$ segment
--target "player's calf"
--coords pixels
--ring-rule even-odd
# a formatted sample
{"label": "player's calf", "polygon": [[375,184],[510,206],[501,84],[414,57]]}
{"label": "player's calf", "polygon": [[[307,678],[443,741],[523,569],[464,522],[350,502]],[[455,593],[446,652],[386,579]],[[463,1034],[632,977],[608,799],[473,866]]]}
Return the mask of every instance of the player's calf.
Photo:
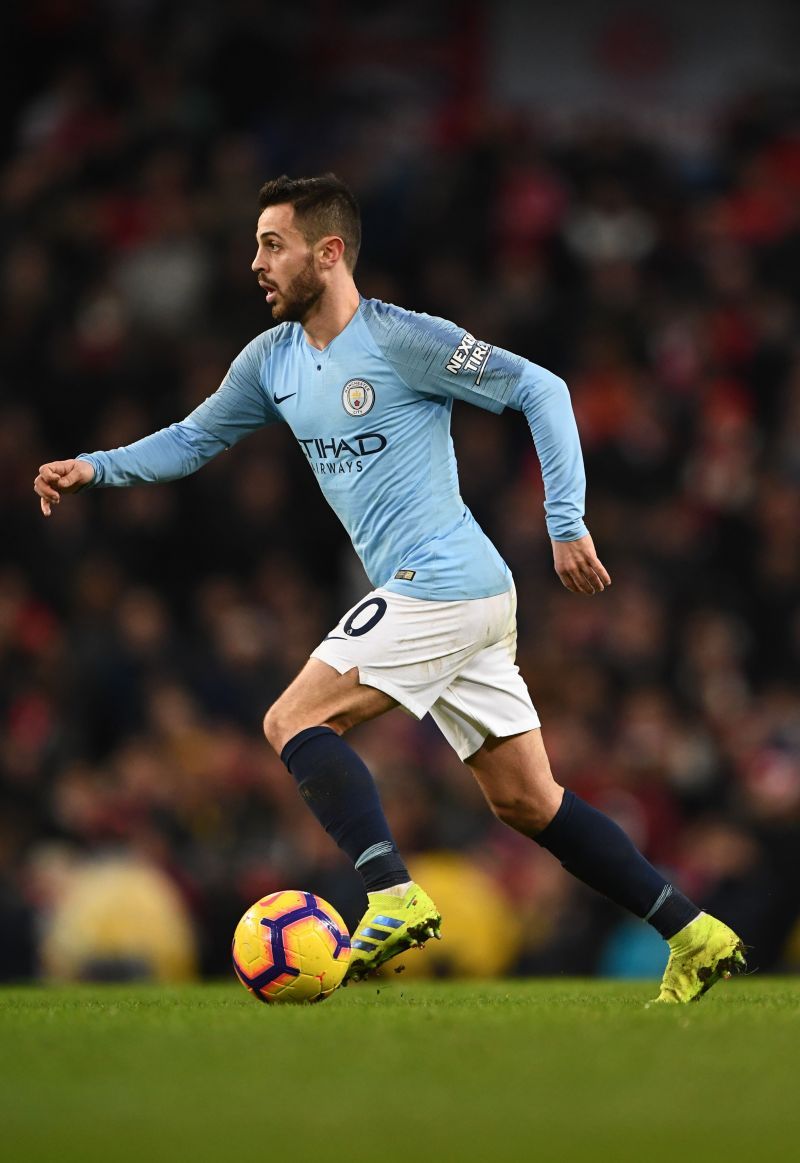
{"label": "player's calf", "polygon": [[300,731],[282,749],[281,758],[296,781],[303,800],[338,846],[348,855],[361,875],[367,892],[383,890],[411,881],[408,872],[391,835],[373,778],[367,767],[346,741],[330,728],[319,726]]}

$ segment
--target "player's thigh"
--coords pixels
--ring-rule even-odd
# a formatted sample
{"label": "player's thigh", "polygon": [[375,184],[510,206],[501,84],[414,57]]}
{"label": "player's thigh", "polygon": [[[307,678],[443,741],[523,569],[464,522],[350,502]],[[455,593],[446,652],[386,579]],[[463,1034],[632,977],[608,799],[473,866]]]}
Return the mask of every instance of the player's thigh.
{"label": "player's thigh", "polygon": [[480,650],[463,666],[431,708],[431,716],[459,757],[465,761],[479,751],[486,740],[492,738],[503,739],[523,734],[540,726],[540,721],[525,683],[515,662],[516,648],[516,628],[512,623],[503,637]]}
{"label": "player's thigh", "polygon": [[312,657],[326,663],[343,675],[357,668],[360,682],[383,692],[417,718],[422,718],[465,669],[473,658],[490,644],[507,635],[513,622],[513,592],[481,599],[437,601],[419,599],[380,588],[369,594],[347,613],[312,653]]}
{"label": "player's thigh", "polygon": [[504,737],[488,736],[479,749],[465,760],[494,812],[507,823],[533,833],[545,827],[558,811],[564,791],[554,780],[542,737],[541,729],[535,728],[516,735]]}
{"label": "player's thigh", "polygon": [[269,741],[278,753],[295,734],[310,727],[326,725],[341,733],[360,723],[376,717],[398,704],[382,691],[360,683],[357,668],[340,675],[331,665],[312,657],[264,717],[264,729]]}

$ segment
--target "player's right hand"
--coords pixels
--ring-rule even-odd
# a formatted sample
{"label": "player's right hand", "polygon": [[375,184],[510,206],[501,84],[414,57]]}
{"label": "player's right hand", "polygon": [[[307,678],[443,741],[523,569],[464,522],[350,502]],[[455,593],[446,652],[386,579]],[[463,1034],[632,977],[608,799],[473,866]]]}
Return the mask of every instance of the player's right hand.
{"label": "player's right hand", "polygon": [[34,482],[34,490],[39,497],[41,510],[45,517],[51,517],[52,507],[60,502],[61,495],[74,492],[91,482],[94,475],[94,468],[88,461],[71,459],[46,463],[41,466]]}

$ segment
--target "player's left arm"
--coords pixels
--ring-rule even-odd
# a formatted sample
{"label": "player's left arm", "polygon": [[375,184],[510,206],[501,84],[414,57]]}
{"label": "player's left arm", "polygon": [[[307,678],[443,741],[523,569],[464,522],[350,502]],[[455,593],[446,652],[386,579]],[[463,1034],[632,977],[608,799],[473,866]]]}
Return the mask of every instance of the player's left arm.
{"label": "player's left arm", "polygon": [[452,397],[500,414],[507,406],[525,413],[541,466],[544,486],[546,523],[552,544],[555,570],[565,587],[573,592],[591,594],[602,591],[612,580],[597,555],[584,521],[585,475],[579,439],[567,385],[553,373],[503,349],[487,344],[449,321],[370,301],[365,319],[381,351],[410,389],[433,398]]}
{"label": "player's left arm", "polygon": [[553,550],[554,567],[563,585],[572,592],[590,594],[603,591],[611,582],[610,576],[597,555],[592,538],[584,522],[585,475],[578,431],[567,386],[563,380],[537,365],[523,361],[523,370],[518,380],[508,393],[505,404],[523,412],[528,422],[541,467],[545,493],[546,520]]}

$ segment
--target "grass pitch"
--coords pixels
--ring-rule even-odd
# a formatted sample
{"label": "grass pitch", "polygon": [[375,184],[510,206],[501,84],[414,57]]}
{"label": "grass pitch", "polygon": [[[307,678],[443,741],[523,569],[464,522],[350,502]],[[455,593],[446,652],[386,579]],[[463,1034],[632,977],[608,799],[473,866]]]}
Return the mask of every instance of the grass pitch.
{"label": "grass pitch", "polygon": [[0,991],[0,1138],[3,1157],[14,1163],[83,1163],[181,1160],[286,1163],[417,1160],[665,1161],[687,1163],[754,1157],[761,1163],[795,1157],[800,1129],[800,979],[747,979],[721,984],[695,1006],[645,1010],[644,1002],[656,992],[652,983],[541,980],[488,983],[424,983],[396,978],[389,983],[366,982],[340,991],[322,1005],[296,1008],[258,1005],[236,983],[164,989],[149,987],[14,988]]}

